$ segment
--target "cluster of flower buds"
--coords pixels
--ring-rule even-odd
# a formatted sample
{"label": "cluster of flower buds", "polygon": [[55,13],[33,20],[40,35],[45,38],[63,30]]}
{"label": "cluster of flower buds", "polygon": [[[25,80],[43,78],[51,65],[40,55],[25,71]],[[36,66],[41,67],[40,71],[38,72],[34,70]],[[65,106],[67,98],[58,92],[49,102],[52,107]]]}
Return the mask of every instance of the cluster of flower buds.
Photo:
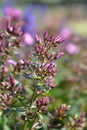
{"label": "cluster of flower buds", "polygon": [[30,61],[23,59],[25,60],[20,59],[22,60],[19,60],[19,63],[18,61],[14,67],[14,72],[19,72],[23,70],[26,70],[30,65]]}
{"label": "cluster of flower buds", "polygon": [[[42,44],[41,40],[39,39],[41,39],[38,35],[36,41],[38,41],[37,45],[35,45],[35,49],[33,53],[37,61],[27,60],[23,59],[25,60],[21,60],[15,65],[14,69],[14,73],[15,71],[20,72],[21,70],[25,70],[29,69],[27,70],[30,72],[26,73],[27,77],[29,77],[36,80],[40,80],[38,82],[42,84],[46,85],[52,88],[56,86],[56,84],[54,82],[54,78],[56,74],[59,71],[56,69],[56,65],[54,61],[55,60],[56,60],[61,57],[64,53],[62,52],[54,53],[56,52],[51,53],[53,52],[49,50],[55,49],[53,48],[56,47],[52,45],[53,43],[53,39],[52,42],[50,38],[50,40],[47,41],[49,41],[49,45],[47,46],[46,44],[45,46],[46,42],[46,41],[44,38],[45,42],[44,40],[45,43]],[[60,39],[59,37],[59,42],[58,39],[56,38],[54,39],[57,39],[56,41],[56,45],[57,45],[61,42],[63,41],[61,40]],[[45,36],[43,37],[45,38]]]}
{"label": "cluster of flower buds", "polygon": [[42,114],[46,112],[48,109],[48,104],[49,102],[47,97],[45,96],[41,98],[37,98],[36,101],[36,108],[33,103],[26,111],[27,118],[32,120],[35,116],[36,115]]}
{"label": "cluster of flower buds", "polygon": [[62,120],[66,117],[68,111],[70,110],[71,106],[69,105],[63,104],[56,110],[55,110],[52,116],[55,118],[58,118]]}
{"label": "cluster of flower buds", "polygon": [[54,35],[49,36],[51,37],[48,36],[48,32],[46,31],[43,36],[45,45],[47,48],[56,47],[57,47],[59,43],[60,45],[63,41],[64,43],[64,39],[59,35],[55,37]]}
{"label": "cluster of flower buds", "polygon": [[[19,93],[18,92],[22,93],[24,90],[24,86],[23,88],[20,84],[16,84],[15,81],[14,77],[13,77],[11,74],[8,82],[1,82],[1,90],[7,89],[6,90],[10,91],[10,93],[15,94]],[[18,87],[15,86],[19,85],[18,86]]]}
{"label": "cluster of flower buds", "polygon": [[15,97],[17,97],[25,91],[23,86],[19,85],[21,84],[16,84],[13,76],[11,75],[8,82],[7,81],[5,82],[1,82],[1,86],[0,87],[1,91],[0,98],[1,98],[0,102],[2,106],[3,111],[4,110],[7,109],[11,104],[12,106],[12,102]]}
{"label": "cluster of flower buds", "polygon": [[49,102],[47,97],[45,96],[40,99],[38,99],[36,100],[36,104],[39,110],[39,112],[46,112],[48,108],[48,106],[47,106]]}
{"label": "cluster of flower buds", "polygon": [[60,118],[62,119],[66,116],[68,111],[70,110],[71,106],[70,105],[62,104],[55,113],[55,115],[56,115]]}
{"label": "cluster of flower buds", "polygon": [[9,93],[8,92],[6,93],[0,94],[0,103],[2,107],[3,110],[5,110],[10,106],[12,105],[13,96]]}
{"label": "cluster of flower buds", "polygon": [[85,118],[86,114],[83,112],[80,117],[80,119],[77,114],[75,116],[72,121],[72,119],[69,120],[70,124],[70,127],[74,129],[83,130],[83,129],[85,125],[86,116]]}
{"label": "cluster of flower buds", "polygon": [[67,115],[67,113],[70,109],[71,106],[70,105],[62,104],[57,110],[56,109],[52,115],[50,115],[51,117],[50,123],[49,123],[48,127],[53,128],[59,129],[64,127],[64,119]]}
{"label": "cluster of flower buds", "polygon": [[14,70],[22,70],[22,68],[26,68],[27,67],[29,71],[30,72],[25,74],[33,79],[38,80],[38,83],[48,86],[51,88],[55,87],[57,85],[54,82],[54,78],[56,74],[59,70],[56,69],[56,63],[54,61],[60,58],[61,58],[61,57],[64,53],[61,51],[60,51],[56,53],[54,50],[54,48],[58,46],[58,44],[62,43],[63,41],[62,37],[59,35],[56,37],[53,36],[53,35],[49,37],[47,32],[45,32],[43,38],[44,39],[43,42],[39,36],[36,36],[36,40],[35,51],[34,49],[33,53],[36,59],[36,61],[32,62],[34,61],[29,61],[28,64],[23,61],[23,63],[22,64],[18,63],[15,68],[17,68]]}
{"label": "cluster of flower buds", "polygon": [[[35,53],[34,51],[35,56],[43,62],[43,61],[48,62],[46,61],[53,62],[51,61],[56,60],[61,57],[64,53],[61,51],[54,53],[56,52],[49,51],[51,50],[58,46],[58,44],[62,43],[63,41],[63,40],[62,36],[58,35],[59,36],[55,37],[52,35],[49,37],[48,38],[48,34],[49,33],[45,32],[43,37],[44,41],[43,42],[39,36],[36,36],[36,40],[37,44],[35,47]],[[41,43],[44,42],[44,44]]]}
{"label": "cluster of flower buds", "polygon": [[9,21],[5,19],[3,19],[2,24],[1,30],[0,33],[0,50],[1,54],[6,55],[4,54],[9,54],[9,52],[10,54],[9,49],[14,46],[19,47],[20,46],[22,41],[23,41],[23,34],[21,30],[21,26],[20,28],[18,24],[14,24],[12,25],[11,21]]}
{"label": "cluster of flower buds", "polygon": [[52,35],[49,37],[47,32],[45,32],[43,36],[44,41],[43,42],[39,36],[36,37],[37,46],[36,44],[35,49],[35,50],[34,54],[37,59],[38,59],[39,67],[36,68],[36,71],[38,75],[37,76],[41,77],[42,80],[48,84],[45,84],[51,87],[51,88],[57,85],[54,84],[54,78],[55,74],[59,71],[56,69],[56,65],[54,61],[55,60],[59,59],[64,53],[61,51],[56,53],[55,51],[54,53],[54,48],[58,46],[58,44],[62,43],[63,41],[62,37],[59,35],[56,37]]}

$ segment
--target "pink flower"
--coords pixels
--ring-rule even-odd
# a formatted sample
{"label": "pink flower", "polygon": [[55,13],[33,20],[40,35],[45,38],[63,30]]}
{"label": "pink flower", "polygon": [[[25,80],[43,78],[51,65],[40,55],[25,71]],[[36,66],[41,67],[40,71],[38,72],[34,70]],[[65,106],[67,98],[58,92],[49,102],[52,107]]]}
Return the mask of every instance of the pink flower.
{"label": "pink flower", "polygon": [[66,41],[71,35],[71,30],[67,28],[63,28],[61,31],[62,38],[63,37]]}
{"label": "pink flower", "polygon": [[34,41],[34,40],[30,34],[29,33],[25,33],[24,36],[24,42],[28,45],[33,45]]}
{"label": "pink flower", "polygon": [[21,16],[21,10],[18,8],[7,7],[6,6],[5,11],[6,16],[14,18],[20,18]]}
{"label": "pink flower", "polygon": [[41,36],[36,35],[35,38],[35,39],[37,43],[41,43],[42,41],[40,37]]}
{"label": "pink flower", "polygon": [[78,54],[80,50],[76,45],[72,43],[68,43],[67,45],[66,43],[66,51],[70,54]]}
{"label": "pink flower", "polygon": [[16,61],[12,60],[7,60],[8,65],[9,64],[16,65]]}
{"label": "pink flower", "polygon": [[51,88],[53,88],[57,86],[56,82],[55,84],[54,81],[54,77],[50,76],[47,80],[47,85]]}
{"label": "pink flower", "polygon": [[57,59],[61,58],[64,54],[64,52],[60,51],[60,53],[59,51],[55,57],[55,59]]}

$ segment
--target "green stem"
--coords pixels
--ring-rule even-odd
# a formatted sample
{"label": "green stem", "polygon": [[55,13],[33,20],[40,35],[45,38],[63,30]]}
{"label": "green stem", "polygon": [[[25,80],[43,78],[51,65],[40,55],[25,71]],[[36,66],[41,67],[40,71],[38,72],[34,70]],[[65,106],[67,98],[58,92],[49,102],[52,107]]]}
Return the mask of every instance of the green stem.
{"label": "green stem", "polygon": [[30,130],[32,130],[32,128],[35,122],[37,115],[38,110],[39,112],[39,107],[34,116],[34,118],[31,125]]}
{"label": "green stem", "polygon": [[36,96],[35,89],[36,88],[34,88],[31,100],[30,105],[31,108],[33,102],[35,99],[35,94]]}
{"label": "green stem", "polygon": [[21,104],[22,105],[25,107],[26,107],[24,103],[18,98],[17,99]]}
{"label": "green stem", "polygon": [[[32,96],[30,104],[30,109],[34,100],[35,101],[38,96],[36,93],[36,88],[34,87]],[[39,107],[35,113],[34,117],[31,123],[29,130],[32,130],[32,128],[35,122],[37,115],[38,110],[39,112]],[[36,82],[35,83],[36,85]]]}
{"label": "green stem", "polygon": [[26,130],[26,125],[27,121],[24,122],[23,130]]}
{"label": "green stem", "polygon": [[2,82],[4,78],[4,64],[2,68],[2,69],[0,82]]}

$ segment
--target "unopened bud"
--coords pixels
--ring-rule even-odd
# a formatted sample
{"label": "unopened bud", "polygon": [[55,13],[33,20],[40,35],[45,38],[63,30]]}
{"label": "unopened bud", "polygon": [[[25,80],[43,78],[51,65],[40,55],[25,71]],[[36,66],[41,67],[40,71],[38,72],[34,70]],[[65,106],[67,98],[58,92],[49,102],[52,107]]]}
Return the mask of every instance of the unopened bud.
{"label": "unopened bud", "polygon": [[13,87],[15,85],[14,78],[11,74],[10,78],[10,82]]}

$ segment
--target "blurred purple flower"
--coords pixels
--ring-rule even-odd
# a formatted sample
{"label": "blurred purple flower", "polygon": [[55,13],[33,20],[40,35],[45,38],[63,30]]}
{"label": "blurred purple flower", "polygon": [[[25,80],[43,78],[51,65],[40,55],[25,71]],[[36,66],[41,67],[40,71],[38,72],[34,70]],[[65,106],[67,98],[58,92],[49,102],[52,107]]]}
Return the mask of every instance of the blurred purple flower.
{"label": "blurred purple flower", "polygon": [[74,44],[72,43],[67,43],[66,46],[66,51],[70,54],[78,54],[80,50],[81,49]]}
{"label": "blurred purple flower", "polygon": [[7,63],[12,65],[16,65],[16,61],[12,60],[7,60]]}
{"label": "blurred purple flower", "polygon": [[61,31],[61,33],[62,37],[66,40],[68,40],[68,37],[69,39],[72,34],[71,30],[68,28],[63,28]]}
{"label": "blurred purple flower", "polygon": [[22,13],[20,9],[18,8],[11,7],[7,6],[4,10],[4,12],[6,16],[6,17],[14,19],[17,19],[21,17],[21,13]]}
{"label": "blurred purple flower", "polygon": [[[39,17],[40,17],[41,20],[41,16],[43,16],[47,9],[47,6],[44,4],[30,4],[25,10],[23,14],[24,23],[23,30],[24,32],[28,32],[34,36],[36,34],[37,30],[37,24],[36,23],[38,19],[36,18]],[[38,16],[36,16],[36,13],[38,13]]]}
{"label": "blurred purple flower", "polygon": [[23,17],[24,24],[22,28],[23,32],[26,33],[24,32],[29,32],[30,34],[35,35],[36,31],[36,20],[35,15],[34,15],[32,10],[28,7],[24,12]]}
{"label": "blurred purple flower", "polygon": [[28,45],[32,45],[34,43],[34,39],[33,38],[29,33],[25,33],[24,36],[24,42]]}
{"label": "blurred purple flower", "polygon": [[7,19],[20,19],[22,13],[20,8],[16,8],[15,5],[15,0],[5,0],[2,6],[2,9],[4,14]]}

